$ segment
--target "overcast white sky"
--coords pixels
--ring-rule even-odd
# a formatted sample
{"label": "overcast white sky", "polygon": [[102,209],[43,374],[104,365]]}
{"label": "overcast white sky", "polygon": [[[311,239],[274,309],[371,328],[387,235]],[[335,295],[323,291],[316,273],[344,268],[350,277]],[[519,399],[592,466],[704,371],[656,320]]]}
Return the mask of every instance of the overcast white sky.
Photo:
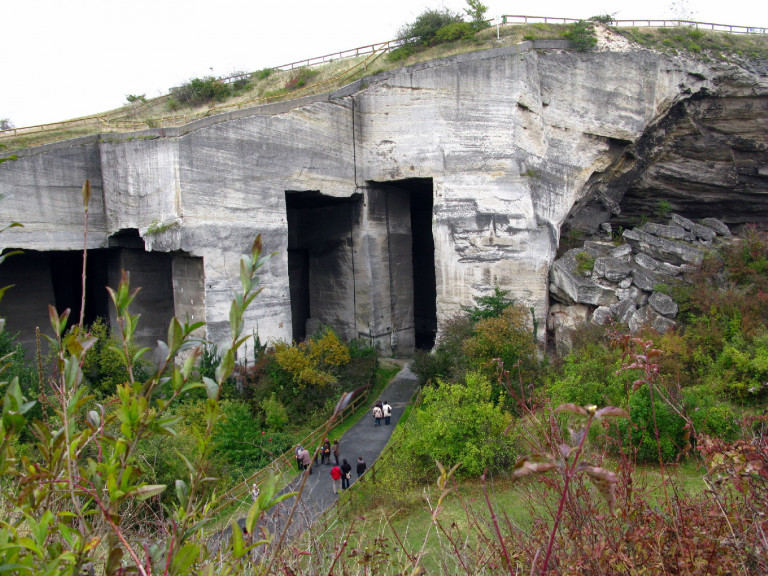
{"label": "overcast white sky", "polygon": [[[4,0],[0,14],[2,19],[0,81],[0,118],[8,118],[18,127],[63,120],[110,110],[123,105],[127,94],[145,94],[152,97],[167,93],[168,89],[194,77],[227,74],[237,70],[251,71],[392,39],[401,25],[412,20],[425,9],[447,7],[457,12],[466,6],[465,0],[248,0],[184,0]],[[673,18],[688,12],[698,21],[757,27],[768,27],[768,3],[764,0],[632,0],[544,0],[537,2],[485,0],[489,17],[504,14],[582,18],[609,13],[620,19],[645,18]]]}

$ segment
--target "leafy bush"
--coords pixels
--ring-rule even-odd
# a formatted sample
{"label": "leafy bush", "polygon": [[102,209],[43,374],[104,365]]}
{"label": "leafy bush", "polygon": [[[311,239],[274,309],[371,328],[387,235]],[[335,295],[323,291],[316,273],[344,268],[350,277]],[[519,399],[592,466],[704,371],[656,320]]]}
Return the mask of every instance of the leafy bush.
{"label": "leafy bush", "polygon": [[295,90],[306,86],[310,81],[313,78],[319,74],[319,70],[315,70],[305,67],[294,73],[285,85],[285,89],[289,91]]}
{"label": "leafy bush", "polygon": [[513,462],[517,454],[502,432],[510,423],[510,418],[493,397],[491,384],[487,378],[477,373],[469,373],[463,383],[440,382],[425,389],[423,403],[409,419],[400,450],[400,456],[409,468],[404,472],[411,477],[428,477],[433,472],[435,459],[448,468],[460,463],[459,475],[466,477],[481,475],[484,469],[499,470]]}
{"label": "leafy bush", "polygon": [[271,68],[264,68],[256,73],[256,75],[257,79],[261,80],[265,80],[266,79],[273,74],[275,70]]}
{"label": "leafy bush", "polygon": [[[102,318],[98,318],[87,330],[96,341],[94,345],[85,355],[82,369],[86,380],[92,389],[102,397],[110,396],[115,394],[118,386],[129,381],[129,372],[122,359],[122,342],[112,334],[109,326]],[[136,367],[135,378],[142,379],[146,377],[149,364],[147,361],[140,361]],[[129,348],[129,354],[136,354],[139,348],[132,344]]]}
{"label": "leafy bush", "polygon": [[423,12],[411,23],[405,25],[397,32],[397,39],[403,41],[406,45],[423,47],[428,46],[434,43],[439,30],[452,24],[462,22],[462,16],[445,8],[441,10],[433,9],[428,9]]}
{"label": "leafy bush", "polygon": [[292,444],[292,438],[281,432],[266,429],[254,424],[254,415],[246,402],[232,400],[226,400],[221,402],[223,417],[215,426],[212,440],[214,445],[227,464],[242,470],[252,470],[261,468],[289,449]]}
{"label": "leafy bush", "polygon": [[587,20],[600,23],[607,25],[613,24],[614,19],[613,15],[609,14],[603,14],[601,15],[592,16]]}
{"label": "leafy bush", "polygon": [[126,100],[128,103],[141,102],[146,102],[146,95],[144,94],[137,95],[131,94],[127,95],[126,96]]}
{"label": "leafy bush", "polygon": [[202,78],[194,78],[188,82],[183,84],[179,87],[172,88],[171,93],[174,100],[178,102],[181,106],[194,107],[204,105],[213,101],[224,102],[232,93],[231,86],[214,77],[210,76]]}
{"label": "leafy bush", "polygon": [[262,401],[260,406],[264,414],[264,421],[266,426],[269,430],[282,431],[288,423],[288,415],[285,407],[276,397],[274,391],[269,398]]}
{"label": "leafy bush", "polygon": [[475,30],[471,23],[464,22],[455,22],[439,29],[434,38],[434,42],[435,44],[455,41],[461,39],[466,39],[471,38],[474,34]]}
{"label": "leafy bush", "polygon": [[[685,428],[686,424],[685,420],[674,412],[670,406],[655,395],[652,409],[649,390],[646,385],[631,395],[628,410],[630,414],[631,423],[624,421],[619,422],[619,429],[624,440],[625,447],[629,447],[629,427],[632,427],[632,444],[636,450],[636,456],[639,462],[658,462],[660,452],[663,462],[672,462],[683,451],[687,449],[688,445]],[[655,434],[658,428],[658,440]],[[654,411],[656,426],[654,428]]]}
{"label": "leafy bush", "polygon": [[504,309],[500,316],[483,319],[475,324],[472,336],[466,339],[463,349],[473,369],[482,371],[490,377],[497,372],[492,360],[499,359],[504,363],[505,369],[512,370],[517,365],[525,382],[534,381],[537,370],[536,343],[531,323],[530,312],[520,305],[511,305]]}

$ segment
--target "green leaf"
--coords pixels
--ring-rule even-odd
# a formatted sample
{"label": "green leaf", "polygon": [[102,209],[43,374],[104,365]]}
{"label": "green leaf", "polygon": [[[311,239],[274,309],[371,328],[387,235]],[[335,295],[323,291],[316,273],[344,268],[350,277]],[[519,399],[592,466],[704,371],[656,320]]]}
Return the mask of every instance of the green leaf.
{"label": "green leaf", "polygon": [[195,544],[187,543],[181,549],[177,551],[172,564],[173,568],[172,573],[182,575],[191,573],[190,569],[197,559],[199,555],[200,551],[199,547]]}
{"label": "green leaf", "polygon": [[203,376],[203,382],[206,389],[207,397],[211,400],[215,400],[218,396],[219,390],[219,386],[217,382],[208,377]]}
{"label": "green leaf", "polygon": [[83,200],[84,210],[87,213],[90,200],[91,196],[91,187],[89,179],[86,179],[82,189],[82,196]]}
{"label": "green leaf", "polygon": [[236,520],[232,520],[232,544],[233,554],[235,558],[240,558],[245,555],[246,551],[245,544],[243,539],[243,535],[240,526]]}
{"label": "green leaf", "polygon": [[135,488],[127,493],[126,496],[133,496],[140,500],[144,500],[151,497],[162,493],[168,487],[165,485],[146,485]]}

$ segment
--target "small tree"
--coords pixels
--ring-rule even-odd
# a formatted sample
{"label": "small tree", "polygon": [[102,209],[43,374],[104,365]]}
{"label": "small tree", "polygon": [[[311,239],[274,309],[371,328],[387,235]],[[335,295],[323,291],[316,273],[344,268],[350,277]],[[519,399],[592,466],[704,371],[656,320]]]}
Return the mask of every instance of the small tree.
{"label": "small tree", "polygon": [[466,0],[468,7],[464,8],[464,12],[471,20],[471,24],[474,31],[478,31],[488,27],[488,24],[486,14],[488,7],[479,0]]}
{"label": "small tree", "polygon": [[427,46],[433,43],[440,29],[453,23],[462,22],[462,16],[447,9],[438,10],[434,9],[428,9],[421,13],[414,22],[404,25],[398,32],[397,39],[403,41],[405,45]]}
{"label": "small tree", "polygon": [[15,128],[15,126],[11,121],[10,119],[6,118],[0,118],[0,130],[10,130]]}
{"label": "small tree", "polygon": [[597,43],[597,38],[594,31],[594,26],[592,22],[581,20],[571,25],[570,30],[564,34],[565,38],[574,43],[578,51],[584,52],[593,48]]}

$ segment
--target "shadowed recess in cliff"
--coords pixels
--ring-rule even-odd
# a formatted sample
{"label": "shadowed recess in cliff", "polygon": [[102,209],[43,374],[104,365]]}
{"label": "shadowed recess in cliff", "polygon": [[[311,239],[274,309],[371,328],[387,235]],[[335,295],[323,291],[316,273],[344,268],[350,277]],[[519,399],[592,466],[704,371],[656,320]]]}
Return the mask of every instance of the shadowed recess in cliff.
{"label": "shadowed recess in cliff", "polygon": [[293,339],[299,342],[322,326],[329,325],[346,338],[356,337],[354,316],[355,312],[354,266],[353,257],[354,242],[353,235],[358,227],[361,195],[357,194],[346,197],[336,197],[324,195],[318,191],[285,191],[288,226],[288,260]]}
{"label": "shadowed recess in cliff", "polygon": [[[131,287],[141,287],[132,306],[132,312],[142,314],[135,340],[140,345],[153,345],[156,341],[165,339],[168,323],[173,316],[202,316],[204,311],[194,309],[202,305],[203,280],[202,259],[191,257],[183,253],[165,253],[145,252],[143,241],[136,230],[122,230],[109,238],[109,248],[89,250],[87,259],[84,322],[88,325],[101,317],[111,324],[115,323],[114,312],[105,287],[118,285],[122,269],[131,273]],[[79,322],[82,294],[82,251],[27,251],[8,259],[2,267],[2,284],[14,284],[14,288],[7,292],[0,305],[0,314],[6,317],[8,327],[12,333],[18,332],[19,340],[29,353],[35,349],[35,326],[40,327],[42,334],[51,333],[48,318],[48,305],[54,306],[61,315],[65,309],[70,308],[69,325]]]}

